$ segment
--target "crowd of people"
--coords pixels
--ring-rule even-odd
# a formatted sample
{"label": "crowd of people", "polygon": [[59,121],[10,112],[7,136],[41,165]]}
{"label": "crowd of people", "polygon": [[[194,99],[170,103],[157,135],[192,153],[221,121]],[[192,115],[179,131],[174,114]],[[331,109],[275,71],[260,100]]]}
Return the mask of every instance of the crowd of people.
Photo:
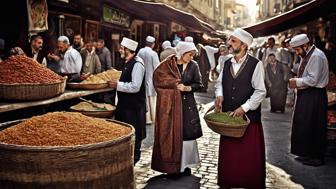
{"label": "crowd of people", "polygon": [[[152,158],[152,169],[162,172],[174,177],[191,174],[191,167],[198,165],[200,161],[196,140],[202,136],[202,132],[199,114],[193,92],[206,91],[209,80],[216,83],[215,99],[214,103],[216,112],[232,112],[231,116],[248,116],[250,122],[243,137],[237,138],[221,136],[220,140],[218,166],[218,185],[222,188],[238,187],[251,188],[265,188],[265,148],[261,117],[261,103],[267,95],[271,98],[271,112],[284,112],[288,90],[296,94],[296,103],[294,110],[291,144],[291,152],[297,156],[297,160],[307,165],[318,166],[324,163],[324,155],[326,136],[327,101],[326,90],[329,75],[328,61],[324,53],[311,43],[306,34],[299,34],[289,40],[282,41],[280,47],[277,46],[274,38],[270,37],[267,42],[257,50],[251,51],[253,36],[245,30],[238,28],[230,34],[228,40],[215,46],[199,44],[195,45],[192,37],[188,36],[182,41],[176,41],[172,44],[168,39],[162,43],[162,52],[158,53],[154,49],[157,40],[151,36],[146,36],[146,45],[138,51],[138,42],[126,37],[121,40],[119,52],[123,62],[122,74],[119,80],[109,80],[109,86],[116,89],[117,93],[116,114],[115,119],[133,125],[135,129],[134,163],[138,162],[141,156],[140,150],[142,141],[146,136],[146,124],[154,123],[154,142]],[[55,52],[44,55],[40,54],[43,44],[42,36],[31,36],[30,49],[24,51],[14,48],[12,54],[24,53],[60,74],[68,76],[71,81],[81,81],[90,75],[111,69],[111,57],[109,49],[104,45],[104,40],[82,42],[80,35],[75,35],[72,46],[67,36],[59,36],[58,41],[58,48]]]}

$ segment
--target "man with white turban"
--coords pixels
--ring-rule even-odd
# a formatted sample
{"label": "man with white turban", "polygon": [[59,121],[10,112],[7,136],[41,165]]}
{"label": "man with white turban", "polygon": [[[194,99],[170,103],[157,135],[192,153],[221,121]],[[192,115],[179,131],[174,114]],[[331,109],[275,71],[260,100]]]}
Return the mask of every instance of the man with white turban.
{"label": "man with white turban", "polygon": [[175,177],[192,174],[190,167],[197,166],[200,162],[196,139],[202,136],[202,132],[199,115],[194,96],[194,92],[202,89],[201,76],[197,63],[192,60],[197,51],[195,44],[190,42],[180,41],[176,48],[177,52],[176,56],[171,56],[164,60],[155,71],[153,76],[154,82],[154,86],[158,94],[157,111],[157,118],[155,124],[155,134],[152,158],[152,169],[169,174]]}
{"label": "man with white turban", "polygon": [[167,40],[163,42],[162,45],[163,50],[160,54],[160,61],[162,61],[167,58],[167,57],[171,55],[176,54],[176,52],[175,48],[173,48],[170,41]]}
{"label": "man with white turban", "polygon": [[265,148],[261,118],[261,103],[266,95],[266,91],[264,83],[264,68],[262,62],[248,54],[248,49],[253,40],[253,36],[245,30],[239,28],[233,31],[229,38],[228,43],[229,50],[234,56],[226,61],[222,70],[217,80],[216,89],[215,112],[231,112],[230,115],[236,117],[242,117],[246,115],[250,120],[250,124],[248,125],[244,134],[241,138],[234,138],[221,135],[219,149],[218,172],[218,185],[222,188],[265,188]]}
{"label": "man with white turban", "polygon": [[155,38],[151,36],[147,36],[146,39],[146,45],[145,47],[140,49],[138,53],[138,56],[143,59],[145,67],[145,81],[146,85],[147,109],[148,110],[146,114],[146,124],[150,124],[154,122],[155,120],[156,95],[156,93],[153,84],[153,73],[156,68],[160,63],[160,61],[157,53],[153,49],[155,45]]}
{"label": "man with white turban", "polygon": [[141,153],[140,149],[142,140],[146,137],[146,125],[145,121],[146,109],[146,102],[145,79],[145,67],[142,59],[135,54],[138,44],[137,42],[128,38],[124,37],[122,40],[121,45],[119,50],[121,58],[125,59],[125,65],[123,69],[119,80],[113,80],[109,82],[110,87],[117,89],[118,102],[116,108],[116,112],[115,119],[119,121],[125,122],[131,125],[135,128],[135,135],[134,160],[134,164],[139,161]]}
{"label": "man with white turban", "polygon": [[301,61],[297,73],[297,78],[293,78],[289,80],[289,87],[293,89],[297,89],[297,96],[292,124],[291,147],[291,152],[299,157],[295,159],[306,165],[315,166],[319,166],[324,164],[324,154],[326,146],[327,105],[328,106],[326,89],[329,79],[328,61],[325,55],[321,50],[310,44],[310,41],[306,34],[300,34],[293,37],[290,42],[290,45],[301,58]]}

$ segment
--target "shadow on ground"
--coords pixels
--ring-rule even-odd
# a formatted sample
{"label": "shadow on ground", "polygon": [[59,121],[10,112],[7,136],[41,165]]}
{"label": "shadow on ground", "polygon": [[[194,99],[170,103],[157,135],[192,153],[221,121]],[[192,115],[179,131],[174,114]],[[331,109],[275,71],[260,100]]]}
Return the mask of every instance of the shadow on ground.
{"label": "shadow on ground", "polygon": [[147,181],[147,185],[143,188],[146,189],[173,189],[171,188],[178,189],[199,189],[201,185],[200,182],[201,178],[197,177],[193,175],[189,176],[181,176],[177,178],[170,178],[165,175],[166,174],[163,174],[153,177]]}

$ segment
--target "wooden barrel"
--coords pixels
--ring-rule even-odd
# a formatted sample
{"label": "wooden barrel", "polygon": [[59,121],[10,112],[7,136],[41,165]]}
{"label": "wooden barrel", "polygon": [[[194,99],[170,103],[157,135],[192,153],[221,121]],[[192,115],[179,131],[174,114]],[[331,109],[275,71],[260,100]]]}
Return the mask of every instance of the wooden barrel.
{"label": "wooden barrel", "polygon": [[[18,145],[12,145],[0,143],[0,189],[77,189],[82,188],[89,189],[131,189],[135,188],[134,174],[133,155],[135,137],[134,136],[134,128],[128,124],[112,120],[110,120],[124,126],[132,128],[132,132],[130,134],[114,140],[99,143],[84,145],[80,145],[65,147],[38,147]],[[0,124],[0,131],[21,122],[22,120],[8,122]]]}

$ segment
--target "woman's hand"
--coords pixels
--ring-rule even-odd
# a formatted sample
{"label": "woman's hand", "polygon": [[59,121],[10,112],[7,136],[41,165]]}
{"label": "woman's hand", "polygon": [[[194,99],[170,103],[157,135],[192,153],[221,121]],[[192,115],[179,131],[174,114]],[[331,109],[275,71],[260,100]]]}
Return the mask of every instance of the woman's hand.
{"label": "woman's hand", "polygon": [[178,90],[182,92],[188,92],[192,90],[190,86],[186,86],[183,84],[178,84],[177,87]]}

